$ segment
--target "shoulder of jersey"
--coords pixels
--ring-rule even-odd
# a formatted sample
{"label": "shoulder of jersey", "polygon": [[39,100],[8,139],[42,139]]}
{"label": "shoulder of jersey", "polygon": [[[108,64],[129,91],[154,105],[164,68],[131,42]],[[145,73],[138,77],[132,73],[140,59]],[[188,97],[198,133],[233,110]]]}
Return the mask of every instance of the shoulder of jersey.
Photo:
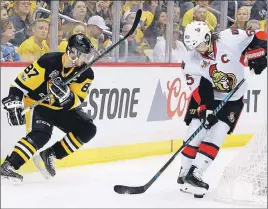
{"label": "shoulder of jersey", "polygon": [[[79,76],[74,80],[75,82],[79,83],[83,82],[87,79],[89,79],[93,81],[94,79],[94,73],[91,67],[88,67],[87,70],[86,70]],[[76,70],[77,73],[83,69],[85,65],[84,66],[78,67]]]}
{"label": "shoulder of jersey", "polygon": [[40,57],[37,61],[37,63],[40,67],[48,69],[48,70],[54,68],[52,69],[61,68],[62,64],[62,57],[64,53],[60,52],[50,52],[52,53],[47,53]]}
{"label": "shoulder of jersey", "polygon": [[90,78],[88,79],[94,80],[94,72],[91,67],[87,67],[89,68],[84,72],[82,73],[83,77]]}

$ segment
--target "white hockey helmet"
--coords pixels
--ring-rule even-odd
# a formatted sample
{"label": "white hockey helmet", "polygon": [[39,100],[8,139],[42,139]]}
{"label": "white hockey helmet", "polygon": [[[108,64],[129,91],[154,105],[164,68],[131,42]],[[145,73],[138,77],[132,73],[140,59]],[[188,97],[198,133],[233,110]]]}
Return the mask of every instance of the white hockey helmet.
{"label": "white hockey helmet", "polygon": [[209,46],[211,41],[211,34],[210,30],[208,26],[205,22],[199,21],[193,21],[186,26],[184,34],[184,42],[186,46],[189,50],[193,50],[200,44],[204,42],[207,46]]}

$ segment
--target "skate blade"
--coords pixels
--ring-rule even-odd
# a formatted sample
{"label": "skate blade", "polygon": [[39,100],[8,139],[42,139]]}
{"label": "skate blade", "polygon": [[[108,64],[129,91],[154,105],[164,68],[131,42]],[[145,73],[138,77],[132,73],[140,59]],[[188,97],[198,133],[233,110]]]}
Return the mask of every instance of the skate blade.
{"label": "skate blade", "polygon": [[21,179],[14,177],[1,176],[1,182],[15,185],[20,185],[23,181],[23,179]]}
{"label": "skate blade", "polygon": [[199,198],[203,198],[203,196],[209,191],[204,188],[196,187],[188,183],[185,183],[185,187],[189,188],[188,189],[188,193],[194,194],[194,197]]}
{"label": "skate blade", "polygon": [[38,154],[34,156],[33,157],[33,161],[35,165],[43,176],[44,176],[44,178],[48,180],[49,179],[52,177],[45,167],[44,163],[40,155]]}
{"label": "skate blade", "polygon": [[189,189],[188,185],[184,183],[184,184],[181,185],[180,191],[186,193],[191,194],[192,193]]}

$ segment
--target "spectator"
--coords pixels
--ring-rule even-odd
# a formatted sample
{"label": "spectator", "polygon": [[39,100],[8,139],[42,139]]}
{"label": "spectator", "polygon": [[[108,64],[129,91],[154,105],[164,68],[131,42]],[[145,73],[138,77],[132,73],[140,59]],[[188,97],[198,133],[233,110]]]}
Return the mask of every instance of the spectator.
{"label": "spectator", "polygon": [[236,29],[240,29],[245,30],[246,28],[247,22],[249,19],[249,11],[248,7],[244,6],[243,6],[238,9],[237,14],[235,19],[235,23],[231,26],[231,28]]}
{"label": "spectator", "polygon": [[[147,0],[149,1],[144,1],[142,11],[143,11],[142,13],[140,25],[140,29],[143,31],[147,29],[151,24],[154,18],[154,15],[157,9],[159,9],[158,1],[152,0]],[[131,11],[136,12],[136,11],[132,9]]]}
{"label": "spectator", "polygon": [[[74,19],[78,21],[86,23],[87,22],[86,17],[87,13],[87,9],[86,5],[84,1],[74,1],[72,5],[72,7],[71,14],[69,16]],[[69,23],[68,21],[64,21],[64,24],[68,24]]]}
{"label": "spectator", "polygon": [[179,25],[181,24],[180,12],[180,8],[178,7],[174,7],[174,18],[173,23],[175,23]]}
{"label": "spectator", "polygon": [[49,52],[49,48],[46,43],[46,41],[49,29],[49,21],[45,19],[37,19],[33,24],[32,29],[33,35],[22,43],[18,49],[18,52],[20,56],[23,61],[32,62],[33,62],[44,54],[48,52]]}
{"label": "spectator", "polygon": [[180,18],[182,18],[186,12],[194,7],[194,6],[193,2],[192,2],[188,0],[175,0],[174,3],[175,7],[180,8]]}
{"label": "spectator", "polygon": [[70,36],[76,34],[80,33],[84,34],[86,33],[85,26],[84,24],[80,23],[71,23],[73,24],[68,24],[68,31],[66,31],[66,36],[60,43],[58,47],[58,51],[61,52],[66,52],[66,48],[68,44],[68,40]]}
{"label": "spectator", "polygon": [[27,1],[16,1],[14,2],[13,13],[11,19],[12,22],[16,31],[14,39],[11,40],[11,43],[16,46],[18,46],[31,35],[31,33],[29,29],[29,26],[31,22],[30,3],[30,1],[29,0]]}
{"label": "spectator", "polygon": [[96,4],[100,1],[96,0],[91,0],[89,1],[85,1],[85,2],[87,9],[87,17],[90,18],[92,16],[96,15],[96,9],[97,5]]}
{"label": "spectator", "polygon": [[[126,24],[133,25],[135,19],[136,13],[134,12],[126,11],[123,16],[122,19],[123,23],[122,21],[122,25]],[[139,42],[140,42],[142,38],[144,35],[141,29],[140,28],[139,26],[136,30],[135,37],[136,41]]]}
{"label": "spectator", "polygon": [[258,21],[264,20],[265,20],[265,19],[267,15],[267,2],[264,0],[256,0],[251,9],[250,20],[253,19],[260,20]]}
{"label": "spectator", "polygon": [[[183,19],[182,25],[185,29],[186,25],[187,25],[194,20],[194,13],[198,8],[203,7],[208,8],[208,5],[209,1],[196,0],[196,2],[197,6],[189,10],[184,14]],[[206,10],[206,17],[205,21],[208,25],[211,30],[214,30],[216,28],[217,24],[217,20],[216,16],[212,13],[210,11]]]}
{"label": "spectator", "polygon": [[[146,57],[144,53],[143,54],[142,46],[137,43],[135,37],[137,31],[135,31],[134,34],[130,35],[127,40],[128,42],[128,58],[124,61],[131,62],[137,62],[143,60],[141,61],[146,61],[147,58]],[[130,30],[132,26],[133,25],[126,23],[124,23],[122,27],[122,35],[125,36]],[[119,52],[120,59],[122,59],[124,55],[125,51],[125,43],[124,41],[121,45],[120,43]]]}
{"label": "spectator", "polygon": [[[249,2],[247,1],[238,1],[237,0],[235,4],[235,1],[233,0],[229,0],[228,3],[227,16],[233,19],[235,19],[235,12],[236,4],[237,3],[238,8],[242,7],[243,6],[248,6],[249,4]],[[211,5],[212,8],[218,11],[221,11],[222,1],[221,1],[216,0],[212,2]],[[233,25],[233,22],[229,21],[228,22],[228,23],[227,27],[231,27],[229,26]],[[213,14],[216,16],[218,20],[220,19],[220,15],[215,13]]]}
{"label": "spectator", "polygon": [[95,15],[97,16],[93,16],[88,20],[87,33],[88,36],[95,49],[95,50],[99,51],[101,48],[99,44],[99,42],[101,39],[102,33],[103,35],[103,30],[107,30],[109,29],[106,25],[104,19],[102,17]]}
{"label": "spectator", "polygon": [[[109,27],[110,30],[112,30],[112,19],[113,21],[112,12],[112,8],[113,2],[105,1],[103,1],[101,8],[101,12],[98,11],[98,9],[96,9],[96,13],[95,15],[101,16],[104,20],[107,27]],[[101,0],[100,2],[102,2]]]}
{"label": "spectator", "polygon": [[1,7],[1,15],[0,13],[1,17],[0,15],[0,20],[8,19],[8,15],[7,10],[5,7]]}
{"label": "spectator", "polygon": [[193,19],[193,20],[200,21],[206,22],[204,21],[206,21],[207,13],[207,8],[202,6],[197,6],[194,8]]}
{"label": "spectator", "polygon": [[[178,24],[174,24],[173,27],[173,32],[172,49],[171,62],[174,63],[182,62],[183,61],[183,57],[184,55],[187,51],[184,45],[181,41],[178,40],[179,36],[179,28]],[[153,50],[153,62],[165,62],[165,57],[166,51],[165,53],[166,37],[166,33],[164,30],[164,33],[159,37],[157,37],[157,42]]]}
{"label": "spectator", "polygon": [[[137,44],[135,39],[136,31],[131,35],[129,36],[127,40],[128,42],[128,54],[129,58],[136,57],[138,57],[139,56],[137,50],[136,52],[137,47]],[[132,25],[128,23],[124,23],[122,27],[122,35],[124,36],[128,33],[132,26]],[[124,56],[125,50],[125,43],[124,41],[121,45],[120,43],[119,52],[120,59]]]}
{"label": "spectator", "polygon": [[257,20],[252,20],[254,19],[250,20],[249,20],[246,25],[246,30],[259,30],[260,28],[260,22]]}
{"label": "spectator", "polygon": [[18,61],[20,60],[19,56],[16,52],[15,48],[10,42],[9,44],[10,39],[14,38],[15,32],[12,22],[7,19],[1,19],[0,22],[0,32],[1,50],[1,62],[5,62],[9,61],[10,62],[14,61]]}
{"label": "spectator", "polygon": [[157,10],[155,14],[154,19],[152,22],[152,23],[144,32],[145,39],[148,41],[150,47],[153,48],[155,47],[157,37],[165,31],[166,26],[168,22],[167,16],[167,12],[164,10]]}
{"label": "spectator", "polygon": [[123,13],[125,13],[127,11],[137,11],[138,9],[142,9],[142,1],[138,0],[139,1],[131,0],[127,0],[123,6]]}

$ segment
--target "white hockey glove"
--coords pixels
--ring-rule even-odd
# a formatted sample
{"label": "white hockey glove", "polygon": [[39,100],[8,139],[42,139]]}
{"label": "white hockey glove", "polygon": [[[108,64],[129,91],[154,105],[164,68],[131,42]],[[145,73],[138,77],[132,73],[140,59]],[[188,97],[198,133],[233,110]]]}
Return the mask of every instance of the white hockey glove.
{"label": "white hockey glove", "polygon": [[15,126],[22,125],[26,123],[25,119],[25,115],[23,115],[21,114],[24,108],[23,102],[21,100],[18,96],[14,96],[12,95],[2,99],[2,103],[4,106],[4,108],[7,112],[8,124],[9,122],[10,126]]}
{"label": "white hockey glove", "polygon": [[64,106],[70,102],[73,101],[74,97],[73,93],[70,90],[68,86],[62,81],[60,77],[54,78],[56,79],[51,80],[51,84],[50,89],[51,92],[58,101],[61,106]]}
{"label": "white hockey glove", "polygon": [[216,115],[214,115],[212,110],[208,110],[205,105],[202,105],[198,107],[197,112],[198,115],[201,122],[207,130],[208,129],[209,129],[218,122],[218,119]]}

